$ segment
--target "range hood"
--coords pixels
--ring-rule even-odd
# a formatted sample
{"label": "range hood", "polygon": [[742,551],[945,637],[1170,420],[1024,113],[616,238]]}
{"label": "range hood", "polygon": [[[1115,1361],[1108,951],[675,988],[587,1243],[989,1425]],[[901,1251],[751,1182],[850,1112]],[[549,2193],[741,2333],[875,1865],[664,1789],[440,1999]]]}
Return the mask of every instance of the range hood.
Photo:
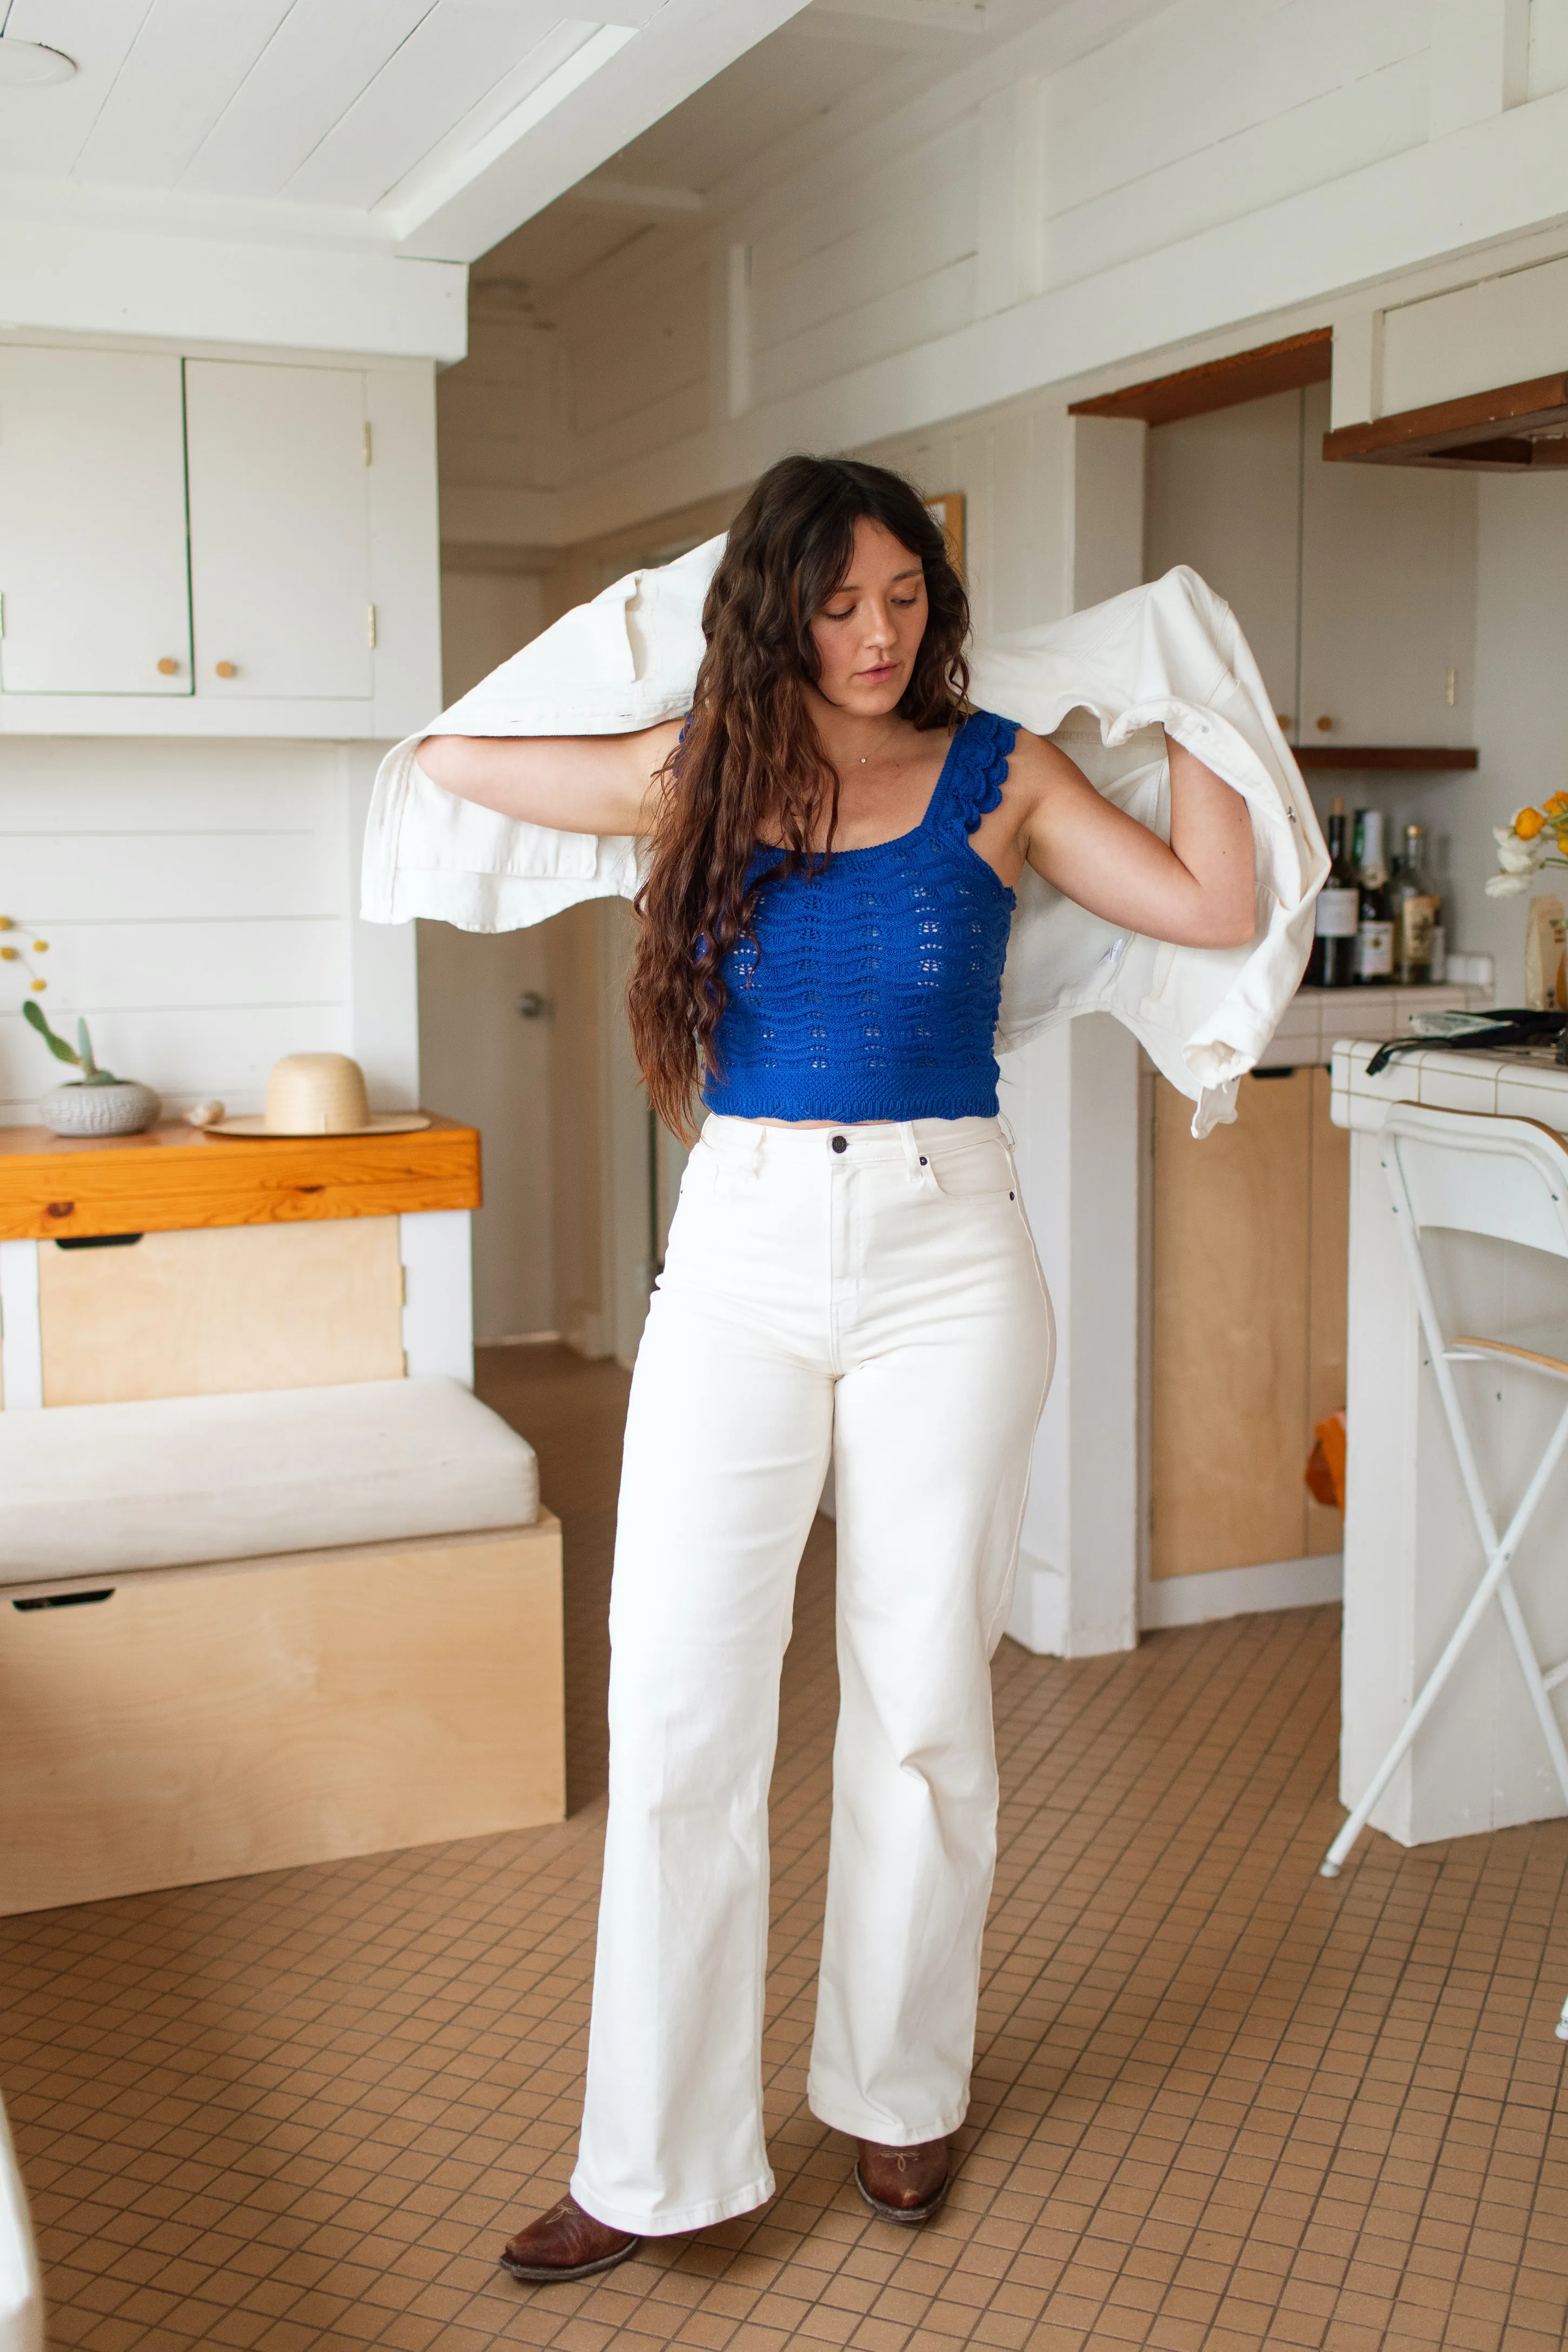
{"label": "range hood", "polygon": [[1509,473],[1568,467],[1568,373],[1542,377],[1325,433],[1321,447],[1325,460]]}

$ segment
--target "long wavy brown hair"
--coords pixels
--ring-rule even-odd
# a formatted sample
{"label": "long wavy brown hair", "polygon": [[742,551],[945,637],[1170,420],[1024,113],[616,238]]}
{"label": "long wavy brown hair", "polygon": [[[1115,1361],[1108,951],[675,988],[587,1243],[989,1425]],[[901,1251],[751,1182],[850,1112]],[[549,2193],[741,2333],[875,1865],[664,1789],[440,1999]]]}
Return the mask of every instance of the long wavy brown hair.
{"label": "long wavy brown hair", "polygon": [[688,1139],[694,1132],[693,1099],[704,1079],[721,1073],[714,1043],[727,998],[722,964],[739,940],[751,937],[759,879],[747,889],[746,869],[760,841],[782,846],[774,874],[819,869],[830,856],[838,816],[839,779],[825,754],[802,689],[818,675],[811,620],[847,577],[859,520],[876,520],[922,562],[929,618],[899,714],[921,730],[952,727],[967,711],[969,603],[940,529],[915,487],[893,471],[855,460],[793,456],[763,475],[736,519],[709,590],[702,616],[706,644],[689,725],[665,769],[647,877],[636,902],[641,919],[627,996],[634,1045],[650,1100],[667,1124]]}

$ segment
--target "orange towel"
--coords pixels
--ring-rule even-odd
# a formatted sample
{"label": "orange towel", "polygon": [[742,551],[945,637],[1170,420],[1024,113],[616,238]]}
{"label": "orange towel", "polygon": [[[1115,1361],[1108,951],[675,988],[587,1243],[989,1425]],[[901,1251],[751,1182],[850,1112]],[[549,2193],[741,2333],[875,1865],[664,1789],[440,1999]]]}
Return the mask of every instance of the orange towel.
{"label": "orange towel", "polygon": [[1343,1512],[1346,1455],[1346,1426],[1344,1411],[1338,1411],[1315,1425],[1314,1444],[1306,1470],[1305,1481],[1313,1496],[1321,1503]]}

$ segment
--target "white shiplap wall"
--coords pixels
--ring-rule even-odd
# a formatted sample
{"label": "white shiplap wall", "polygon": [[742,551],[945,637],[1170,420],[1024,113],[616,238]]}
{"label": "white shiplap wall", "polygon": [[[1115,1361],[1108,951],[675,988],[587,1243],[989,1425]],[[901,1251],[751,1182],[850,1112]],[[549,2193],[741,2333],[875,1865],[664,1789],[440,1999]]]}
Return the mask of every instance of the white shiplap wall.
{"label": "white shiplap wall", "polygon": [[[36,962],[50,982],[42,1001],[55,1025],[71,1035],[78,1013],[88,1016],[98,1056],[108,1066],[154,1086],[176,1108],[216,1095],[236,1110],[259,1109],[268,1067],[283,1052],[360,1049],[382,1099],[387,1099],[384,1060],[355,1035],[356,935],[352,803],[363,799],[362,754],[324,744],[13,739],[0,748],[0,911],[51,946]],[[72,1073],[53,1061],[19,1016],[26,982],[12,964],[0,965],[0,1123],[32,1123],[39,1092]]]}
{"label": "white shiplap wall", "polygon": [[[1551,175],[1567,148],[1568,0],[1531,0],[1527,78],[1510,84],[1505,34],[1518,9],[1447,0],[1185,0],[1080,39],[1084,12],[1059,11],[966,63],[914,96],[854,89],[709,181],[693,157],[702,211],[657,222],[548,297],[550,323],[532,331],[559,352],[558,393],[541,397],[538,350],[519,374],[507,429],[533,451],[529,510],[484,520],[479,474],[454,443],[443,467],[466,490],[479,535],[561,546],[732,489],[788,447],[848,447],[1052,387],[1099,390],[1113,366],[1122,380],[1310,324],[1350,329],[1376,301],[1479,274],[1466,247],[1485,236],[1489,269],[1518,266],[1500,240],[1555,235],[1568,194]],[[468,421],[476,449],[497,431],[505,398],[494,377]]]}

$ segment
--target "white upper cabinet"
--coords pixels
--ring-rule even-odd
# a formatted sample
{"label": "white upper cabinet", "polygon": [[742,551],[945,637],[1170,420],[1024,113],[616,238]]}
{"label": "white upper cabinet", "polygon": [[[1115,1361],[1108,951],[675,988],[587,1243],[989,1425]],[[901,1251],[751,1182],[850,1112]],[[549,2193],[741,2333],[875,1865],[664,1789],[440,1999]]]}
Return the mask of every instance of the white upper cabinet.
{"label": "white upper cabinet", "polygon": [[1193,564],[1232,605],[1252,646],[1285,731],[1300,747],[1458,747],[1473,741],[1477,505],[1475,475],[1321,459],[1330,390],[1322,384],[1156,427],[1149,435],[1145,547],[1151,577],[1180,561]]}
{"label": "white upper cabinet", "polygon": [[0,593],[4,596],[0,684],[7,695],[189,697],[193,688],[180,359],[176,357],[19,347],[0,348]]}
{"label": "white upper cabinet", "polygon": [[366,386],[363,372],[193,360],[184,363],[196,694],[201,698],[368,699],[374,689]]}
{"label": "white upper cabinet", "polygon": [[1321,459],[1321,437],[1328,423],[1328,386],[1308,390],[1302,497],[1300,743],[1456,746],[1472,741],[1478,478],[1469,473]]}

